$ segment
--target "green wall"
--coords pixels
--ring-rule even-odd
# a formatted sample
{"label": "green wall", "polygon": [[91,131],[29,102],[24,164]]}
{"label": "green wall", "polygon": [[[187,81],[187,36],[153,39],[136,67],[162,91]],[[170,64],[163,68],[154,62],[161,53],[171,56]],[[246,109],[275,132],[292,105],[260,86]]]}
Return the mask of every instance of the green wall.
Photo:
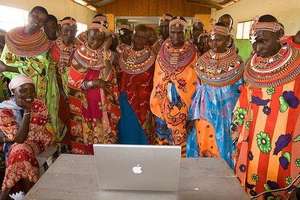
{"label": "green wall", "polygon": [[239,50],[239,54],[244,61],[246,61],[248,59],[251,54],[252,50],[252,46],[249,40],[244,39],[238,40],[236,38],[235,42],[235,45],[238,49]]}

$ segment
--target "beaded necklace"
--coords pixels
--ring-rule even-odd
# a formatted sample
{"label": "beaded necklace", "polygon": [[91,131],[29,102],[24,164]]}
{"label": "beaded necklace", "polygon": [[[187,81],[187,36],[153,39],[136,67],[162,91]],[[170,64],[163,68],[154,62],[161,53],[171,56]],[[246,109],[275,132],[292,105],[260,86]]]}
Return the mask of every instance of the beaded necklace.
{"label": "beaded necklace", "polygon": [[198,76],[202,83],[205,83],[211,85],[220,87],[224,86],[229,85],[239,80],[242,76],[243,71],[243,67],[241,58],[237,54],[235,48],[229,48],[226,52],[222,53],[216,53],[210,50],[201,56],[198,60],[196,66],[196,72]]}
{"label": "beaded necklace", "polygon": [[26,57],[33,57],[43,53],[49,50],[50,46],[50,44],[45,34],[42,30],[37,31],[36,33],[30,34],[26,34],[25,31],[25,27],[18,27],[6,33],[6,43],[9,50],[13,53],[19,56]]}
{"label": "beaded necklace", "polygon": [[197,54],[194,45],[187,41],[184,44],[181,48],[174,48],[169,38],[163,44],[157,58],[157,60],[162,69],[166,74],[170,74],[174,73],[178,74],[183,72],[186,66],[190,64],[196,56]]}
{"label": "beaded necklace", "polygon": [[69,67],[70,62],[73,54],[76,49],[76,45],[74,43],[68,46],[65,45],[61,37],[56,40],[56,44],[60,51],[60,55],[58,65],[58,69],[60,73],[64,71],[64,67]]}
{"label": "beaded necklace", "polygon": [[288,45],[283,45],[279,52],[273,56],[266,58],[259,57],[255,53],[247,64],[245,70],[245,81],[249,84],[255,87],[275,87],[287,83],[291,81],[300,74],[300,61],[299,57],[300,55],[300,51]]}
{"label": "beaded necklace", "polygon": [[124,71],[129,74],[139,74],[144,72],[148,70],[154,64],[155,60],[155,55],[150,48],[145,48],[139,51],[135,51],[132,47],[126,46],[123,50],[123,51],[120,55],[120,68]]}
{"label": "beaded necklace", "polygon": [[[104,68],[105,68],[104,61],[104,48],[102,47],[96,50],[90,49],[86,43],[83,45],[75,51],[74,55],[74,59],[85,68],[93,69],[98,70]],[[112,54],[109,50],[109,60],[112,60]]]}

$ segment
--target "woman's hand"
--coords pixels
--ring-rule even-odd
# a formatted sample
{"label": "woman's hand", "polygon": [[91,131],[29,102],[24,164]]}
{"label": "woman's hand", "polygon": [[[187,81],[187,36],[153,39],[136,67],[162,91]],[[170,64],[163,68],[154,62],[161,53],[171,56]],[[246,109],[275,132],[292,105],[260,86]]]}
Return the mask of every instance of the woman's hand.
{"label": "woman's hand", "polygon": [[90,89],[94,87],[93,81],[84,81],[81,86],[81,89],[86,90]]}

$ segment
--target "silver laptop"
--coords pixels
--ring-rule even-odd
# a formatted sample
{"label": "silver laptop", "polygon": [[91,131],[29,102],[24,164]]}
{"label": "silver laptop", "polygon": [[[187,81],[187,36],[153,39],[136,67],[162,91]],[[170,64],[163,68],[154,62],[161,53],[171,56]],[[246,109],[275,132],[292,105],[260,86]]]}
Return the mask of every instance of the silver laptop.
{"label": "silver laptop", "polygon": [[177,191],[179,183],[179,176],[181,153],[181,146],[163,146],[141,145],[108,145],[96,144],[94,147],[94,154],[100,189],[105,190],[127,190],[140,191],[138,190],[147,191]]}

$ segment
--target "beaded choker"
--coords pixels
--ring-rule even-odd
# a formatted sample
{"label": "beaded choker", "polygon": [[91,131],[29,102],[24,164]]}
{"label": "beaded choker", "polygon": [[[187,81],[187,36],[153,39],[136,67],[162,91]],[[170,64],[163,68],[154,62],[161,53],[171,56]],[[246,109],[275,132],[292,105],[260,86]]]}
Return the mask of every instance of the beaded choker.
{"label": "beaded choker", "polygon": [[202,83],[205,83],[213,86],[220,87],[232,84],[237,81],[242,77],[243,71],[243,63],[241,59],[237,54],[235,48],[231,48],[224,53],[215,53],[211,50],[210,50],[204,54],[198,59],[196,67],[196,72],[198,76]]}
{"label": "beaded choker", "polygon": [[[99,50],[93,50],[88,47],[87,44],[84,44],[75,51],[74,55],[74,59],[80,64],[84,67],[87,68],[98,70],[105,67],[104,62],[104,49],[102,48],[97,49]],[[110,58],[109,60],[113,59],[112,58],[112,55],[110,51]]]}
{"label": "beaded choker", "polygon": [[58,38],[56,41],[56,44],[60,51],[59,63],[58,67],[60,72],[64,71],[63,70],[62,68],[64,67],[68,67],[69,64],[71,60],[71,58],[73,54],[76,49],[76,47],[74,43],[68,46],[66,46],[63,42],[62,38]]}
{"label": "beaded choker", "polygon": [[6,35],[6,43],[9,50],[13,53],[19,56],[26,57],[33,57],[43,53],[49,50],[50,44],[44,32],[41,30],[35,33],[30,35],[25,33],[25,27],[19,27],[9,31]]}
{"label": "beaded choker", "polygon": [[170,39],[167,39],[163,44],[158,55],[157,60],[161,68],[164,72],[171,73],[176,71],[180,73],[184,70],[187,65],[188,65],[195,59],[197,52],[194,46],[194,45],[187,41],[184,44],[181,48],[174,48],[171,43]]}
{"label": "beaded choker", "polygon": [[289,82],[296,78],[300,73],[300,61],[299,57],[300,55],[300,51],[288,45],[284,45],[277,54],[273,56],[268,58],[264,58],[260,57],[255,54],[248,62],[245,69],[245,81],[249,84],[255,87],[275,87]]}
{"label": "beaded choker", "polygon": [[120,68],[124,71],[129,74],[139,74],[144,72],[148,70],[155,63],[155,59],[156,59],[155,55],[151,50],[150,48],[146,48],[140,51],[137,51],[133,50],[133,48],[129,46],[125,46],[122,50],[123,50],[121,54],[120,55]]}

